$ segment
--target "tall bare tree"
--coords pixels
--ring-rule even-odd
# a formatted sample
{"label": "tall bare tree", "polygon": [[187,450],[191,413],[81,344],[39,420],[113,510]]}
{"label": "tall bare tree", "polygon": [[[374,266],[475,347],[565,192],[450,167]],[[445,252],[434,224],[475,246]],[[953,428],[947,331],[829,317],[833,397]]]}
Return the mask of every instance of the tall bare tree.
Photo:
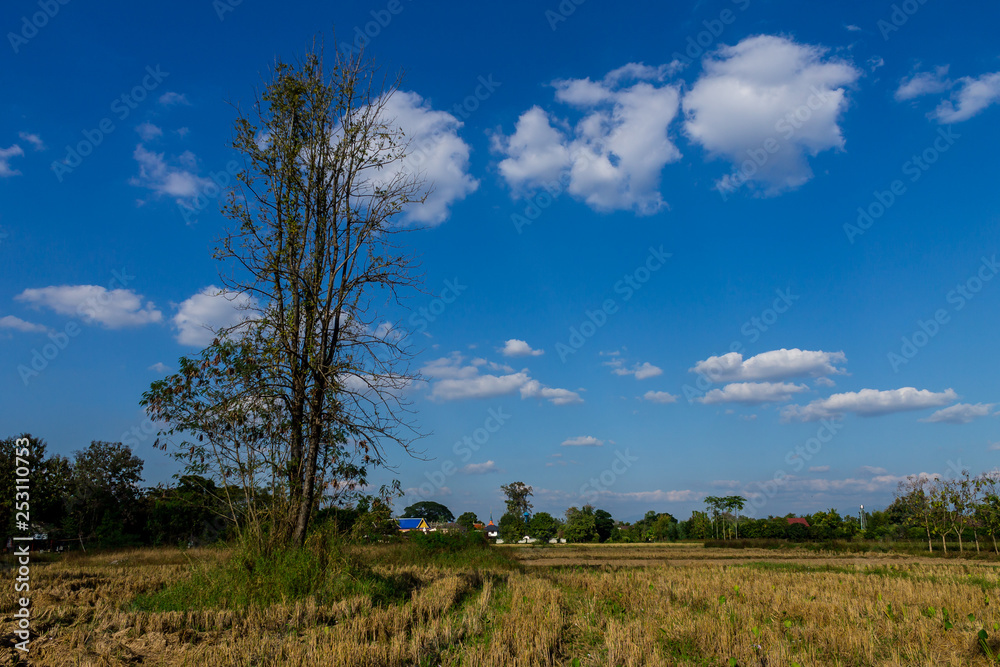
{"label": "tall bare tree", "polygon": [[[394,240],[403,227],[396,220],[407,206],[424,200],[420,179],[403,168],[407,140],[386,111],[387,101],[397,89],[400,79],[385,79],[362,53],[337,52],[333,65],[327,68],[320,48],[295,65],[277,62],[271,79],[248,113],[240,109],[232,145],[245,159],[224,213],[237,224],[221,240],[215,256],[227,266],[221,274],[227,294],[241,300],[246,311],[241,323],[220,332],[220,340],[251,341],[246,348],[257,370],[250,391],[234,403],[278,419],[280,451],[271,453],[285,494],[284,515],[273,520],[283,540],[302,545],[323,489],[339,482],[324,462],[339,462],[347,452],[359,455],[361,467],[384,463],[388,444],[410,447],[406,405],[400,393],[412,379],[403,337],[382,321],[382,304],[400,301],[400,291],[415,284],[413,261]],[[238,440],[223,445],[234,451]]]}

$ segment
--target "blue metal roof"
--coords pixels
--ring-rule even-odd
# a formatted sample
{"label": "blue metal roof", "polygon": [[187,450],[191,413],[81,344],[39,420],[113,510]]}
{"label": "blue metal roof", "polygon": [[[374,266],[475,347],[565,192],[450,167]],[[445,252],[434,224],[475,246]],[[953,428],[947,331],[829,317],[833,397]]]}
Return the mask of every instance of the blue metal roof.
{"label": "blue metal roof", "polygon": [[399,529],[418,529],[426,526],[423,518],[402,518],[398,519]]}

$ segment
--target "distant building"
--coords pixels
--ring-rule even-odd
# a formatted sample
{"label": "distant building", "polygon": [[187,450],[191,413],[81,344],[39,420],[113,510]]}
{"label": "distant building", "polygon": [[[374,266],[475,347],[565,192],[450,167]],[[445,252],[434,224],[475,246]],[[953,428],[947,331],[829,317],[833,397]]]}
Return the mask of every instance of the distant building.
{"label": "distant building", "polygon": [[424,532],[427,532],[429,528],[424,518],[401,518],[397,520],[399,530],[402,532],[408,532],[412,530],[420,530]]}
{"label": "distant building", "polygon": [[499,534],[499,528],[491,521],[485,526],[485,530],[487,537],[492,538],[497,538]]}
{"label": "distant building", "polygon": [[810,527],[806,519],[799,517],[788,517],[787,520],[789,525],[800,524],[807,528]]}

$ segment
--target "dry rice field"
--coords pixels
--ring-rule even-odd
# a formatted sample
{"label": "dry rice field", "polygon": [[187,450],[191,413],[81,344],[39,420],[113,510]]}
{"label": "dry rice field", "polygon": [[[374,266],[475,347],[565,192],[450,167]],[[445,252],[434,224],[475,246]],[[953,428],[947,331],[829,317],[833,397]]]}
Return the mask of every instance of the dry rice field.
{"label": "dry rice field", "polygon": [[[704,549],[693,545],[601,546],[562,545],[553,547],[497,547],[520,563],[507,569],[479,570],[423,564],[385,566],[387,574],[411,576],[415,586],[406,601],[378,606],[360,596],[325,605],[310,601],[274,605],[263,609],[160,612],[129,611],[128,604],[136,594],[155,591],[190,574],[190,558],[203,562],[227,557],[218,550],[149,549],[68,559],[33,567],[33,635],[29,664],[36,665],[655,665],[704,665],[770,667],[826,665],[987,665],[1000,644],[1000,604],[997,563],[894,556],[837,555],[791,551]],[[13,664],[13,585],[9,585],[0,610],[3,620],[0,664]],[[360,547],[374,563],[390,546]],[[976,633],[987,630],[985,649]]]}

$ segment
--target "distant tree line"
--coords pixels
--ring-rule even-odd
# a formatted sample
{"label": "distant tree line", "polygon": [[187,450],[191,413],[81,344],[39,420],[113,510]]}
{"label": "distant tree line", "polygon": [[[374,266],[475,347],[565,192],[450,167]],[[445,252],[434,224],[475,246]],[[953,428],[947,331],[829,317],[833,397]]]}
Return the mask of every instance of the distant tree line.
{"label": "distant tree line", "polygon": [[[260,507],[248,507],[242,484],[222,485],[209,478],[193,474],[180,475],[172,485],[141,486],[144,463],[129,446],[119,442],[92,441],[88,447],[67,457],[49,453],[46,441],[26,433],[0,441],[0,488],[15,489],[15,442],[20,438],[29,440],[29,530],[18,527],[14,493],[0,495],[0,549],[6,545],[8,536],[31,534],[47,536],[45,542],[73,549],[107,548],[147,545],[180,545],[212,543],[234,537],[236,527]],[[346,537],[368,542],[395,537],[397,530],[390,503],[397,485],[382,488],[379,496],[342,493],[325,503],[318,501],[315,510],[317,524],[331,525]],[[271,504],[267,488],[260,488],[253,501],[263,508]]]}

